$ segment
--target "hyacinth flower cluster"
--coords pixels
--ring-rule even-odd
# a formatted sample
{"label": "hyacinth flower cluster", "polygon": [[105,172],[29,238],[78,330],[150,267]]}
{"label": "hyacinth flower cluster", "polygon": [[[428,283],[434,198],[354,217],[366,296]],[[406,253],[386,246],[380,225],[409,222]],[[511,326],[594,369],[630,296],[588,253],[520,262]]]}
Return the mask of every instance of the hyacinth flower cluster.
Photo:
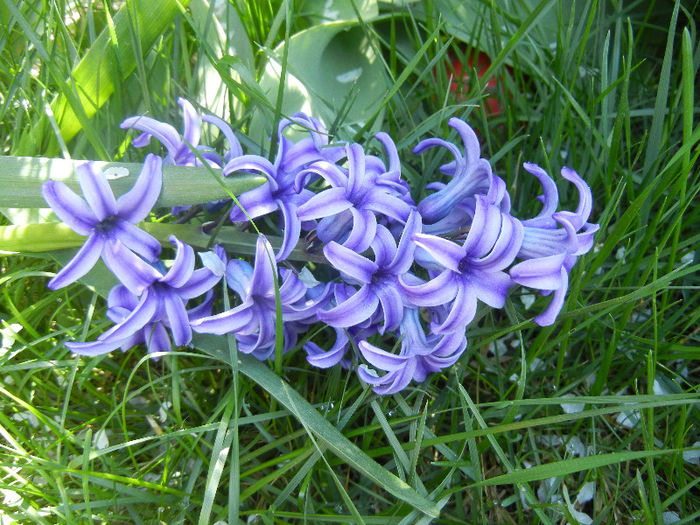
{"label": "hyacinth flower cluster", "polygon": [[[575,186],[580,199],[575,211],[560,210],[557,184],[536,164],[523,165],[542,185],[542,208],[537,216],[522,220],[513,215],[505,182],[494,173],[473,130],[457,117],[448,121],[461,138],[461,146],[436,137],[424,140],[413,149],[417,155],[431,148],[442,148],[453,158],[438,169],[447,182],[433,181],[426,188],[427,195],[416,203],[405,180],[395,143],[386,132],[375,135],[384,154],[372,155],[359,143],[333,142],[321,122],[300,112],[282,120],[276,129],[274,160],[244,152],[230,125],[211,115],[200,115],[189,102],[179,99],[184,115],[183,131],[148,117],[130,117],[121,126],[142,132],[131,144],[143,148],[154,136],[167,151],[164,160],[149,154],[133,189],[116,200],[104,175],[87,164],[78,173],[84,200],[60,182],[48,181],[43,187],[44,198],[60,219],[86,238],[85,244],[48,285],[58,289],[84,276],[100,257],[120,282],[109,294],[107,316],[115,324],[94,341],[66,344],[76,354],[98,355],[143,344],[152,353],[190,344],[194,333],[235,335],[239,350],[264,361],[276,351],[276,325],[282,322],[284,352],[302,348],[310,365],[324,369],[337,365],[352,370],[378,394],[393,394],[455,364],[467,348],[466,328],[473,323],[480,305],[502,309],[509,294],[517,285],[553,296],[543,312],[533,319],[541,327],[553,324],[564,305],[570,272],[578,257],[591,249],[598,225],[588,222],[592,207],[591,189],[575,171],[564,167],[560,175]],[[194,249],[172,236],[175,255],[168,268],[159,258],[161,246],[137,226],[151,211],[161,189],[163,163],[195,167],[205,162],[228,176],[240,172],[263,173],[267,182],[239,196],[225,218],[239,227],[266,215],[274,219],[282,243],[276,254],[265,235],[259,234],[252,263],[218,246],[200,255],[203,267],[196,269]],[[228,144],[221,156],[213,147],[201,143],[203,122],[215,126]],[[335,338],[324,344],[299,337],[321,322]],[[288,259],[294,247],[314,253],[314,270]],[[292,127],[304,134],[298,141],[288,139],[287,132]],[[220,289],[226,291],[233,306],[224,310]],[[216,287],[223,277],[226,286]]]}

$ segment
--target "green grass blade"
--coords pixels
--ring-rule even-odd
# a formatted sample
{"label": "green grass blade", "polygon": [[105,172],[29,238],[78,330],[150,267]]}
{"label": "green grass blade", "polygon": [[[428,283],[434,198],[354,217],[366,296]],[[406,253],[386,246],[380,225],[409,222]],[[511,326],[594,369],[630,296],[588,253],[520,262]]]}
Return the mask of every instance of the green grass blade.
{"label": "green grass blade", "polygon": [[[239,370],[259,385],[293,414],[330,450],[337,456],[380,487],[425,514],[435,517],[439,516],[439,511],[435,505],[417,492],[417,491],[382,467],[351,442],[330,423],[286,382],[266,366],[249,355],[239,355]],[[219,349],[216,339],[207,344],[205,338],[201,338],[194,342],[201,350],[227,362],[228,356]]]}

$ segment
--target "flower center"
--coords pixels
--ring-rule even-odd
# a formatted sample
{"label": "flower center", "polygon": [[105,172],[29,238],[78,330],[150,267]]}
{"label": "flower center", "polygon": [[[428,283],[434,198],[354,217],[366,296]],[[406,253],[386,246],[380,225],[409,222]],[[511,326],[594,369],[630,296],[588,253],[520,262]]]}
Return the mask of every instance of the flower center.
{"label": "flower center", "polygon": [[100,233],[105,234],[109,232],[117,224],[120,219],[120,217],[116,215],[109,215],[95,226],[95,229]]}

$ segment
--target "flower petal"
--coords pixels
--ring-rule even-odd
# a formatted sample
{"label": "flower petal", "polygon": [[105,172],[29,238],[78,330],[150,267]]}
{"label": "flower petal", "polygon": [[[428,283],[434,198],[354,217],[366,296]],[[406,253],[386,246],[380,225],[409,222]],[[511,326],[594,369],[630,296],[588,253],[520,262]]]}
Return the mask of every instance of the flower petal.
{"label": "flower petal", "polygon": [[316,316],[322,321],[333,327],[348,328],[357,325],[370,318],[375,312],[379,303],[379,299],[369,286],[365,285],[357,292],[348,299],[332,309],[325,311],[319,311]]}
{"label": "flower petal", "polygon": [[162,293],[161,298],[164,304],[168,321],[175,345],[180,346],[186,345],[191,341],[192,335],[188,316],[183,301],[175,293]]}
{"label": "flower petal", "polygon": [[457,288],[454,275],[450,270],[442,271],[437,277],[427,282],[417,285],[410,285],[404,280],[404,276],[399,276],[399,282],[402,294],[412,305],[429,307],[446,304],[454,298],[457,292]]}
{"label": "flower petal", "polygon": [[96,356],[108,353],[120,347],[124,341],[124,339],[111,339],[107,341],[98,340],[91,342],[68,342],[64,344],[70,351],[76,354],[86,356]]}
{"label": "flower petal", "polygon": [[328,188],[313,196],[305,203],[299,207],[297,211],[299,219],[302,221],[332,216],[350,208],[352,205],[345,195],[346,191],[345,188]]}
{"label": "flower petal", "polygon": [[352,250],[331,240],[324,248],[323,251],[326,258],[334,268],[350,277],[360,283],[366,284],[371,282],[373,274],[378,270],[377,264]]}
{"label": "flower petal", "polygon": [[421,248],[428,252],[434,260],[444,267],[456,273],[461,273],[460,262],[466,257],[465,249],[457,244],[446,239],[432,235],[426,234],[415,234],[412,237],[416,246]]}
{"label": "flower petal", "polygon": [[283,234],[282,243],[276,257],[277,262],[285,260],[296,246],[300,238],[301,226],[301,222],[297,216],[296,211],[297,207],[289,204],[282,200],[278,200],[277,203],[281,212],[283,227]]}
{"label": "flower petal", "polygon": [[150,154],[144,160],[144,165],[136,181],[131,189],[117,199],[116,204],[119,216],[125,220],[134,224],[143,220],[147,217],[155,204],[160,194],[162,186],[162,161],[160,157]]}
{"label": "flower petal", "polygon": [[175,288],[178,288],[185,285],[191,277],[194,270],[195,258],[194,251],[192,247],[182,242],[173,235],[171,235],[168,240],[176,246],[176,257],[169,271],[159,280],[163,283]]}
{"label": "flower petal", "polygon": [[363,357],[373,366],[385,371],[395,371],[404,368],[410,359],[410,357],[387,352],[363,340],[359,342],[358,347]]}
{"label": "flower petal", "polygon": [[383,314],[384,324],[379,329],[379,334],[384,334],[387,330],[390,331],[396,329],[402,321],[404,311],[402,298],[397,285],[391,286],[387,284],[377,288],[376,294],[380,302]]}
{"label": "flower petal", "polygon": [[158,294],[149,289],[143,295],[134,309],[127,318],[98,337],[102,341],[109,341],[117,339],[124,339],[131,336],[147,324],[152,321],[158,306]]}
{"label": "flower petal", "polygon": [[61,221],[67,224],[72,230],[81,235],[88,235],[99,221],[98,220],[86,202],[74,192],[64,183],[60,181],[49,180],[43,184],[41,189],[44,199]]}
{"label": "flower petal", "polygon": [[120,126],[123,130],[132,128],[149,134],[155,137],[165,146],[172,158],[178,153],[178,149],[182,143],[180,135],[174,127],[170,125],[145,116],[136,116],[125,119]]}
{"label": "flower petal", "polygon": [[343,246],[360,253],[364,252],[370,245],[374,239],[377,231],[377,222],[376,217],[372,211],[368,210],[358,210],[354,207],[349,209],[353,217],[353,226],[347,239],[343,242]]}
{"label": "flower petal", "polygon": [[106,243],[102,251],[102,258],[105,264],[114,274],[120,282],[136,295],[140,296],[146,288],[162,276],[158,271],[128,249],[118,240],[109,239]]}
{"label": "flower petal", "polygon": [[566,255],[565,253],[545,257],[530,259],[519,263],[513,266],[510,270],[510,275],[514,282],[527,287],[542,290],[556,290],[562,287],[561,272]]}
{"label": "flower petal", "polygon": [[131,223],[124,220],[117,220],[113,225],[110,236],[117,239],[123,243],[126,247],[150,261],[156,261],[161,251],[161,245],[154,237],[140,229]]}
{"label": "flower petal", "polygon": [[254,312],[252,308],[252,301],[247,301],[242,304],[228,311],[212,316],[210,316],[195,320],[190,323],[192,330],[199,333],[208,333],[218,335],[222,335],[228,333],[236,333],[242,330],[249,330],[258,323],[254,318]]}
{"label": "flower petal", "polygon": [[442,324],[434,328],[434,333],[443,333],[458,332],[462,333],[473,319],[475,315],[477,307],[477,299],[475,294],[467,285],[461,285],[458,289],[453,303],[447,316]]}
{"label": "flower petal", "polygon": [[88,237],[83,245],[75,255],[48,283],[48,287],[53,290],[56,290],[74,282],[89,272],[93,267],[99,258],[105,245],[105,241],[104,237],[96,233],[92,233]]}
{"label": "flower petal", "polygon": [[554,291],[552,300],[547,308],[544,312],[533,319],[535,323],[541,326],[549,326],[554,323],[564,304],[566,297],[566,293],[568,289],[568,274],[563,267],[561,270],[561,276],[562,286]]}
{"label": "flower petal", "polygon": [[118,213],[116,201],[111,188],[104,174],[95,170],[92,163],[88,162],[77,167],[79,182],[81,189],[86,200],[98,221],[102,221],[108,217],[116,215]]}

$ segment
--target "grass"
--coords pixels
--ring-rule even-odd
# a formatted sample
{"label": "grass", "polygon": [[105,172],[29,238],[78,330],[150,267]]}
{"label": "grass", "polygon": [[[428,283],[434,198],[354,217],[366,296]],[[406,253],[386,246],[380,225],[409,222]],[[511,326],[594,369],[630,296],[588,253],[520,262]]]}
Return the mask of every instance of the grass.
{"label": "grass", "polygon": [[[697,163],[700,137],[695,96],[698,64],[697,2],[661,3],[579,1],[571,13],[556,2],[470,2],[471,14],[452,0],[399,4],[358,3],[337,16],[355,19],[355,30],[373,58],[371,72],[385,83],[384,97],[351,83],[348,97],[323,83],[311,87],[315,105],[328,113],[336,138],[367,143],[378,128],[390,132],[399,146],[405,172],[416,198],[446,157],[438,149],[413,157],[410,149],[427,135],[446,137],[448,116],[464,117],[478,132],[495,171],[507,181],[519,217],[535,215],[538,186],[523,172],[522,161],[536,162],[555,175],[564,164],[576,169],[593,188],[595,221],[601,224],[594,249],[574,267],[565,311],[554,326],[542,329],[529,321],[548,301],[516,293],[503,311],[490,313],[468,327],[469,349],[453,368],[395,396],[377,397],[343,369],[310,369],[300,349],[266,366],[236,360],[235,349],[218,344],[180,349],[154,362],[139,349],[91,359],[72,357],[62,344],[70,339],[94,338],[105,329],[103,298],[79,284],[54,293],[44,286],[58,266],[45,256],[3,255],[0,259],[0,316],[3,340],[0,362],[0,517],[3,523],[213,523],[219,521],[261,523],[573,523],[585,513],[599,523],[699,521],[698,465],[683,457],[698,441],[698,378],[700,302]],[[127,116],[146,112],[179,127],[178,95],[204,106],[206,85],[223,87],[216,102],[234,125],[254,138],[243,145],[250,152],[268,149],[254,141],[268,133],[275,115],[286,112],[297,94],[293,85],[265,94],[270,56],[294,75],[305,58],[277,46],[323,21],[322,2],[220,2],[216,19],[229,21],[223,44],[210,33],[212,16],[203,0],[165,12],[158,26],[143,24],[134,2],[0,2],[0,153],[139,162],[144,154],[129,147],[118,124]],[[500,114],[489,114],[480,85],[451,90],[455,61],[467,57],[473,47],[489,55]],[[80,75],[68,75],[101,46],[111,48],[117,61],[108,65],[118,77],[110,97]],[[586,482],[595,487],[594,499],[581,504],[575,499]],[[573,188],[559,185],[564,205],[576,203]],[[408,489],[421,500],[396,495]],[[61,139],[56,130],[77,130]]]}

